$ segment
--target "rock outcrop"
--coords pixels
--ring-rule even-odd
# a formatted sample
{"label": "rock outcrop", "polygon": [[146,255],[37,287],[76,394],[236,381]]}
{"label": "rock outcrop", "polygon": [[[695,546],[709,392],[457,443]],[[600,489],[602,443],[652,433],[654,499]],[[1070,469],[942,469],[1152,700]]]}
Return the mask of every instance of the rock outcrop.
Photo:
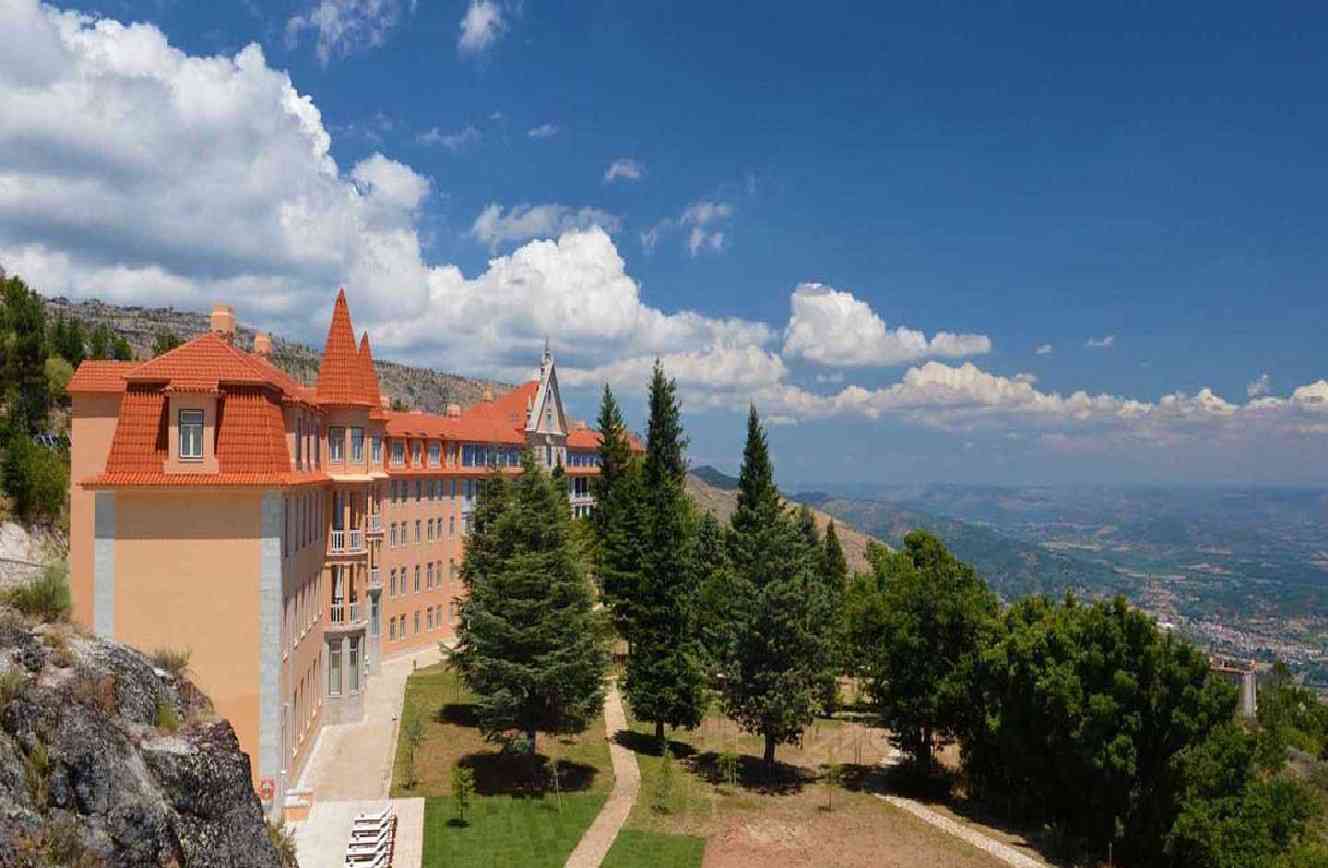
{"label": "rock outcrop", "polygon": [[0,608],[0,866],[179,866],[282,868],[250,781],[250,766],[228,722],[212,717],[208,701],[186,679],[157,668],[147,656],[121,645],[90,637],[65,624],[32,625],[14,611]]}

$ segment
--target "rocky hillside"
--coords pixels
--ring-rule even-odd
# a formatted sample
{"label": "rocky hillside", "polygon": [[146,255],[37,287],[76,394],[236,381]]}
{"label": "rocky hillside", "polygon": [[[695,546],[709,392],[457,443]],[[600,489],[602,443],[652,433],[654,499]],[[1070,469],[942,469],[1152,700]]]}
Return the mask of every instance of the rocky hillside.
{"label": "rocky hillside", "polygon": [[[686,482],[686,491],[699,508],[713,514],[723,523],[727,523],[737,506],[736,480],[728,477],[711,467],[700,467],[689,473]],[[836,518],[836,532],[846,557],[850,571],[865,571],[869,569],[865,554],[868,542],[877,541]],[[831,517],[823,512],[813,509],[818,528],[823,532]]]}
{"label": "rocky hillside", "polygon": [[229,723],[210,716],[207,700],[186,681],[155,667],[146,656],[120,645],[86,636],[66,624],[32,625],[12,609],[0,608],[0,866],[146,866],[281,868],[250,781],[250,766]]}
{"label": "rocky hillside", "polygon": [[[160,332],[171,332],[185,341],[208,330],[208,316],[202,313],[163,308],[114,305],[99,301],[72,302],[63,298],[51,298],[46,300],[48,321],[60,316],[80,321],[88,330],[103,322],[126,339],[139,359],[149,358],[155,336]],[[479,401],[487,385],[497,394],[510,390],[511,384],[465,377],[376,359],[375,363],[382,393],[392,399],[398,399],[407,406],[433,412],[444,412],[447,404],[456,403],[466,407]],[[297,379],[307,384],[315,383],[321,349],[290,341],[273,334],[273,361]],[[242,324],[238,330],[237,343],[247,349],[251,347],[255,330]]]}

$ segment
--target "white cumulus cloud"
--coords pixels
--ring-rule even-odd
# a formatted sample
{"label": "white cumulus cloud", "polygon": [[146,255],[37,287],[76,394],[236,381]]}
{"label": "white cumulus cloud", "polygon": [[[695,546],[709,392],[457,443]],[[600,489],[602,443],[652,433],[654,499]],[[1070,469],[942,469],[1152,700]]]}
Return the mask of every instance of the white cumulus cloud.
{"label": "white cumulus cloud", "polygon": [[416,139],[420,144],[429,145],[440,145],[454,152],[476,143],[481,139],[481,132],[472,125],[468,125],[455,133],[445,133],[439,127],[434,127],[418,135]]}
{"label": "white cumulus cloud", "polygon": [[1054,352],[1054,348],[1052,344],[1047,343],[1038,346],[1035,350],[1036,355],[1049,355]]}
{"label": "white cumulus cloud", "polygon": [[552,137],[558,133],[560,129],[558,125],[551,123],[546,123],[530,129],[527,134],[529,138],[536,139],[544,139]]}
{"label": "white cumulus cloud", "polygon": [[597,226],[611,233],[617,232],[621,226],[621,218],[602,210],[590,207],[575,208],[555,203],[535,205],[519,204],[505,211],[499,204],[491,203],[478,216],[471,227],[470,236],[493,249],[504,243],[559,236],[565,232]]}
{"label": "white cumulus cloud", "polygon": [[885,322],[867,303],[856,298],[852,293],[815,283],[803,283],[796,287],[791,296],[792,313],[784,336],[783,354],[834,367],[859,367],[896,365],[927,357],[960,357],[991,352],[991,340],[982,335],[939,332],[929,338],[921,331],[901,326],[890,329]]}
{"label": "white cumulus cloud", "polygon": [[1249,398],[1255,398],[1266,395],[1270,392],[1270,377],[1269,373],[1265,372],[1247,385],[1246,391]]}
{"label": "white cumulus cloud", "polygon": [[1116,335],[1107,335],[1099,338],[1090,337],[1085,344],[1085,348],[1096,349],[1109,349],[1114,347],[1116,339]]}

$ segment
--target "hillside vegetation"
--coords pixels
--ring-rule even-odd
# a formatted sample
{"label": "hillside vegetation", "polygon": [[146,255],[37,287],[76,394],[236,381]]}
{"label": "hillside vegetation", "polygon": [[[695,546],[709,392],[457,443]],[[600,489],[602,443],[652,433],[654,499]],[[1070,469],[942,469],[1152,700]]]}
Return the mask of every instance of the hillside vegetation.
{"label": "hillside vegetation", "polygon": [[[158,335],[169,334],[185,341],[208,330],[208,314],[167,308],[113,305],[100,301],[75,302],[62,298],[47,298],[45,304],[48,321],[60,318],[79,322],[89,334],[102,324],[126,340],[136,359],[152,358]],[[512,385],[496,381],[472,378],[380,360],[374,360],[382,394],[411,408],[419,408],[429,412],[444,412],[449,402],[467,406],[479,402],[486,387],[491,387],[496,394],[509,390]],[[272,335],[273,362],[304,384],[313,384],[316,380],[321,349]],[[237,345],[251,349],[255,330],[241,324],[237,330]]]}

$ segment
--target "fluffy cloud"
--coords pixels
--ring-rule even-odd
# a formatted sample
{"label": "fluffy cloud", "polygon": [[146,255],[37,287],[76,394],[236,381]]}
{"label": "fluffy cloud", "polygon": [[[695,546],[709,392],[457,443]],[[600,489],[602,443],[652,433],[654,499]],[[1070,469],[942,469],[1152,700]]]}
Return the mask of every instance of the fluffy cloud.
{"label": "fluffy cloud", "polygon": [[478,55],[493,45],[506,29],[507,24],[503,9],[492,0],[472,0],[459,25],[458,50],[461,55]]}
{"label": "fluffy cloud", "polygon": [[1085,344],[1085,348],[1096,349],[1110,349],[1114,347],[1116,335],[1107,335],[1100,338],[1094,338],[1090,337]]}
{"label": "fluffy cloud", "polygon": [[455,133],[444,133],[438,127],[434,127],[418,135],[416,139],[420,144],[429,145],[441,145],[454,152],[458,151],[479,141],[481,137],[480,131],[472,125],[468,125]]}
{"label": "fluffy cloud", "polygon": [[551,123],[546,123],[528,130],[527,136],[533,139],[544,139],[552,137],[558,133],[560,129],[558,125]]}
{"label": "fluffy cloud", "polygon": [[537,205],[521,204],[513,207],[505,213],[500,205],[494,203],[487,206],[476,219],[470,230],[470,236],[494,249],[504,243],[557,236],[570,231],[597,226],[611,233],[619,231],[622,219],[599,209],[586,207],[578,209],[555,203]]}
{"label": "fluffy cloud", "polygon": [[638,161],[627,158],[619,158],[612,163],[606,171],[603,179],[605,183],[611,183],[618,179],[633,180],[638,180],[644,175],[644,167]]}
{"label": "fluffy cloud", "polygon": [[939,332],[929,339],[923,332],[901,326],[890,330],[883,319],[866,303],[857,299],[851,292],[841,291],[816,283],[805,283],[796,287],[791,296],[792,313],[784,337],[783,354],[834,367],[858,367],[895,365],[927,357],[959,357],[991,352],[991,340],[985,336]]}
{"label": "fluffy cloud", "polygon": [[1040,345],[1034,350],[1037,355],[1051,355],[1054,351],[1054,346],[1048,343]]}
{"label": "fluffy cloud", "polygon": [[1247,385],[1246,391],[1249,398],[1256,398],[1268,394],[1270,390],[1270,373],[1264,372],[1257,378]]}
{"label": "fluffy cloud", "polygon": [[[286,23],[287,42],[294,46],[305,31],[316,32],[316,52],[320,62],[325,66],[335,55],[345,55],[361,49],[380,46],[402,17],[402,3],[398,0],[319,0],[303,13],[292,17]],[[415,2],[411,0],[410,7],[413,12]]]}

